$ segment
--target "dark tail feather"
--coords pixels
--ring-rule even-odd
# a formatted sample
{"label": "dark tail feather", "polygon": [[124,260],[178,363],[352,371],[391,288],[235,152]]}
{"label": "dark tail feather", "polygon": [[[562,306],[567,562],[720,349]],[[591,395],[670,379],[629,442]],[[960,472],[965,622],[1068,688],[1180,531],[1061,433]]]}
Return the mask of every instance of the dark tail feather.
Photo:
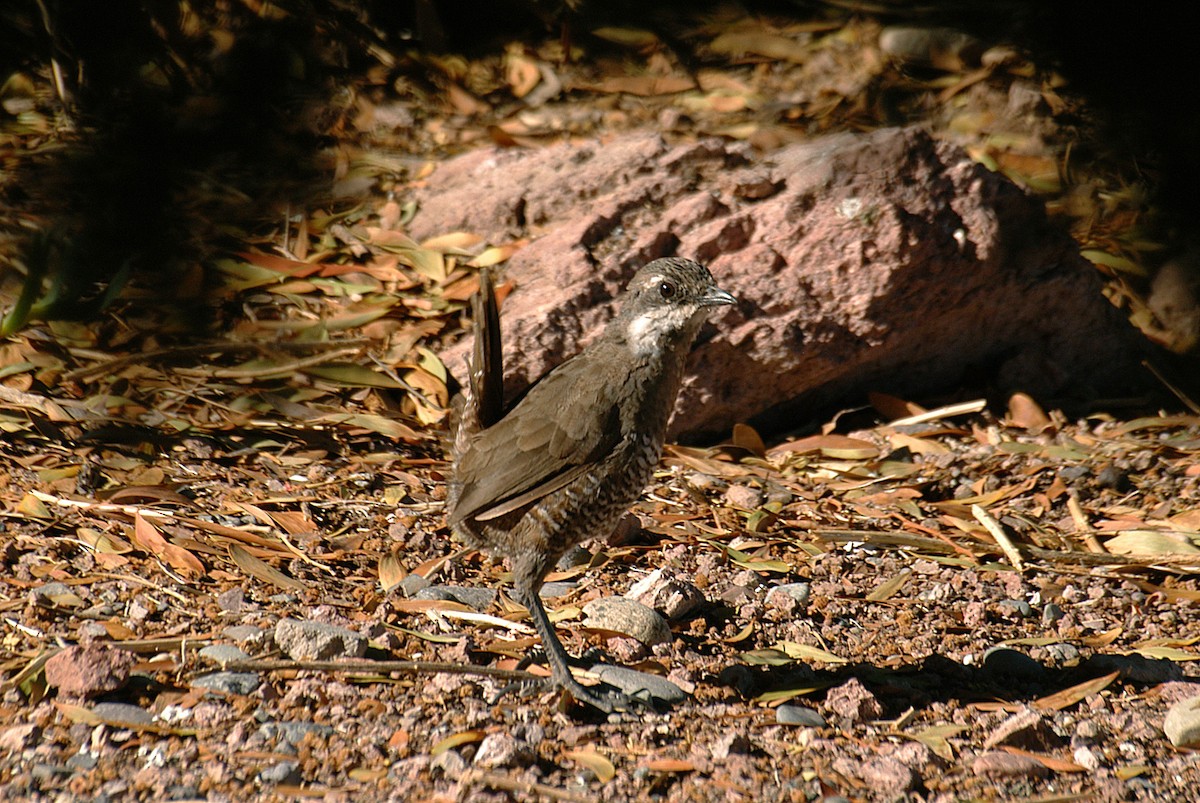
{"label": "dark tail feather", "polygon": [[492,276],[488,269],[483,269],[480,274],[480,291],[472,299],[475,333],[474,347],[470,372],[470,394],[479,428],[484,430],[496,423],[503,415],[503,361],[500,332],[499,313]]}

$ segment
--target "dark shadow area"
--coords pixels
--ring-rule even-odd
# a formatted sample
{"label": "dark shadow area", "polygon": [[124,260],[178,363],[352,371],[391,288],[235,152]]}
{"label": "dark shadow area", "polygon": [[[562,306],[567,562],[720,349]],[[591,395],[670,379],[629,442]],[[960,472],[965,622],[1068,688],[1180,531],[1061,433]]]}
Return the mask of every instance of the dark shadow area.
{"label": "dark shadow area", "polygon": [[34,312],[57,317],[85,315],[131,280],[157,302],[174,301],[181,317],[173,323],[202,330],[207,322],[204,281],[196,266],[215,251],[251,237],[247,229],[301,210],[329,200],[336,162],[325,149],[347,108],[338,79],[366,68],[372,32],[358,20],[356,9],[333,2],[286,2],[252,12],[253,3],[187,7],[177,2],[48,2],[43,15],[34,2],[0,12],[0,69],[33,71],[57,64],[57,134],[0,187],[0,204],[23,212],[4,226],[27,244],[23,260],[31,274],[44,274],[48,280]]}

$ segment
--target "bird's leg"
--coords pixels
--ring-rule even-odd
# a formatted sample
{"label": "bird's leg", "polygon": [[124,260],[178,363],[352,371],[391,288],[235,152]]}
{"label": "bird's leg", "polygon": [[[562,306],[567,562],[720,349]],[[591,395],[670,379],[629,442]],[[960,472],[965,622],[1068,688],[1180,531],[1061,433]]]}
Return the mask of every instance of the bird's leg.
{"label": "bird's leg", "polygon": [[613,690],[602,693],[584,686],[572,676],[570,665],[571,659],[557,635],[539,595],[546,569],[554,561],[548,556],[538,556],[532,560],[519,560],[514,562],[514,598],[527,608],[540,638],[552,673],[552,681],[558,686],[568,691],[577,700],[606,713],[645,707],[645,702]]}
{"label": "bird's leg", "polygon": [[537,591],[531,588],[518,586],[514,588],[514,597],[528,609],[539,636],[552,673],[552,681],[558,686],[566,690],[577,700],[606,713],[644,706],[643,702],[614,691],[598,692],[579,683],[571,673],[570,664],[571,659],[557,635]]}

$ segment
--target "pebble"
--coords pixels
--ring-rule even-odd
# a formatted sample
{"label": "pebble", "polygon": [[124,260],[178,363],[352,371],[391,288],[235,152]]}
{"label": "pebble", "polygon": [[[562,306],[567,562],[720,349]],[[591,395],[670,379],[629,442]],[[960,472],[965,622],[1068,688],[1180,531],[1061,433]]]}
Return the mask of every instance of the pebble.
{"label": "pebble", "polygon": [[798,582],[777,585],[772,587],[768,592],[765,603],[770,607],[786,610],[790,612],[801,606],[806,605],[811,595],[811,587],[809,583]]}
{"label": "pebble", "polygon": [[544,583],[538,594],[544,599],[551,599],[564,596],[574,590],[578,584],[572,581],[553,581]]}
{"label": "pebble", "polygon": [[695,610],[705,602],[704,594],[678,570],[658,568],[634,584],[625,595],[626,598],[650,607],[672,621],[682,619]]}
{"label": "pebble", "polygon": [[1081,655],[1077,647],[1073,645],[1065,643],[1048,644],[1043,648],[1047,657],[1056,663],[1063,666],[1073,666],[1079,662]]}
{"label": "pebble", "polygon": [[822,728],[827,727],[828,723],[820,713],[813,709],[798,705],[790,704],[782,704],[776,710],[776,720],[777,724]]}
{"label": "pebble", "polygon": [[594,664],[588,669],[603,682],[618,689],[626,695],[645,699],[647,695],[651,698],[670,704],[679,703],[688,698],[685,692],[672,682],[660,676],[642,672],[630,668],[605,664]]}
{"label": "pebble", "polygon": [[1177,747],[1189,747],[1200,746],[1200,696],[1177,702],[1170,707],[1166,713],[1162,727],[1164,732],[1172,744]]}
{"label": "pebble", "polygon": [[972,763],[972,771],[977,775],[987,777],[1002,777],[1015,778],[1019,777],[1034,778],[1046,777],[1050,771],[1046,766],[1031,757],[1000,751],[994,751],[981,754]]}
{"label": "pebble", "polygon": [[1052,602],[1047,604],[1043,607],[1042,616],[1042,621],[1044,625],[1050,625],[1055,623],[1062,619],[1065,614],[1063,610],[1058,604]]}
{"label": "pebble", "polygon": [[993,729],[983,743],[985,748],[991,748],[1002,745],[1007,745],[1027,750],[1050,752],[1061,746],[1062,742],[1041,713],[1031,708],[1026,708],[1011,715]]}
{"label": "pebble", "polygon": [[263,723],[260,727],[258,732],[266,741],[273,742],[279,740],[286,742],[294,746],[298,745],[308,733],[316,733],[324,736],[331,735],[335,730],[330,726],[312,722],[290,721],[273,721]]}
{"label": "pebble", "polygon": [[191,682],[192,688],[203,688],[212,692],[239,695],[247,695],[257,690],[261,683],[258,673],[232,672],[221,671],[207,674],[194,678]]}
{"label": "pebble", "polygon": [[651,608],[638,602],[620,597],[605,597],[593,600],[583,606],[583,611],[586,617],[583,624],[587,627],[608,630],[624,634],[636,639],[648,646],[669,642],[673,639],[667,621],[659,614]]}
{"label": "pebble", "polygon": [[731,754],[749,754],[753,749],[753,745],[750,740],[745,734],[734,731],[727,731],[711,745],[710,750],[713,759],[718,762],[725,762]]}
{"label": "pebble", "polygon": [[45,677],[47,685],[57,688],[61,695],[72,697],[94,697],[120,689],[127,681],[136,659],[132,652],[103,644],[95,643],[90,645],[69,647],[53,655],[45,664]]}
{"label": "pebble", "polygon": [[1004,646],[995,646],[985,651],[982,662],[983,671],[993,674],[1008,676],[1013,678],[1027,680],[1039,680],[1045,675],[1045,667],[1037,661],[1018,651]]}
{"label": "pebble", "polygon": [[404,577],[396,587],[405,597],[411,597],[423,589],[427,588],[432,584],[424,576],[414,573],[410,573]]}
{"label": "pebble", "polygon": [[487,610],[493,603],[497,596],[497,591],[491,588],[442,585],[431,585],[418,591],[413,595],[413,599],[424,600],[431,600],[435,599],[455,601],[465,605],[477,611]]}
{"label": "pebble", "polygon": [[280,761],[261,770],[258,775],[258,781],[264,785],[297,784],[302,780],[298,762],[292,761]]}
{"label": "pebble", "polygon": [[1020,615],[1024,617],[1028,617],[1033,615],[1033,608],[1029,603],[1023,600],[1016,600],[1008,599],[997,603],[1002,607],[1013,609]]}
{"label": "pebble", "polygon": [[0,730],[0,754],[10,756],[34,745],[41,739],[41,728],[35,723],[23,723],[25,724],[14,725]]}
{"label": "pebble", "polygon": [[213,644],[202,648],[199,652],[199,656],[213,663],[223,666],[229,663],[238,662],[249,660],[251,656],[240,648],[233,645],[221,644]]}
{"label": "pebble", "polygon": [[349,629],[325,623],[305,620],[281,619],[276,626],[274,636],[277,646],[293,660],[322,660],[344,657],[358,658],[365,654],[368,642],[362,635]]}
{"label": "pebble", "polygon": [[763,503],[763,494],[760,490],[745,485],[731,484],[725,492],[724,496],[726,503],[733,507],[749,511],[757,510]]}
{"label": "pebble", "polygon": [[851,723],[858,723],[878,719],[883,715],[883,707],[874,694],[867,689],[856,677],[829,690],[824,706],[838,717]]}
{"label": "pebble", "polygon": [[536,759],[536,753],[528,743],[506,732],[497,732],[486,735],[478,747],[473,760],[474,765],[487,769],[512,768],[530,766]]}
{"label": "pebble", "polygon": [[263,636],[266,631],[261,628],[250,625],[234,625],[224,629],[223,633],[224,637],[241,644],[251,643],[261,641]]}
{"label": "pebble", "polygon": [[149,725],[153,723],[153,714],[140,707],[132,704],[112,702],[102,702],[96,704],[92,709],[92,713],[106,724],[117,726],[136,726]]}

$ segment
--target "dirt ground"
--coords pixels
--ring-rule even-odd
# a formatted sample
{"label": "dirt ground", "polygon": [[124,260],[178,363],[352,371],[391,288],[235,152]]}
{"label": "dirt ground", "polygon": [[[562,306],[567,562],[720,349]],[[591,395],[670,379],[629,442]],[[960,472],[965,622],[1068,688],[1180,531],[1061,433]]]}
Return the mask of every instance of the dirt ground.
{"label": "dirt ground", "polygon": [[[1136,400],[1104,400],[1072,417],[1018,396],[988,410],[969,396],[926,407],[880,395],[808,436],[762,437],[744,426],[712,449],[672,447],[628,524],[554,572],[547,605],[569,650],[667,678],[688,697],[650,712],[603,716],[519,680],[545,669],[520,663],[535,644],[523,610],[507,599],[503,564],[452,542],[444,522],[443,423],[450,390],[437,350],[462,333],[475,267],[501,264],[522,242],[486,242],[463,231],[417,244],[403,235],[406,190],[429,178],[438,158],[484,143],[517,147],[648,126],[680,139],[715,133],[769,148],[821,132],[920,120],[1040,196],[1110,280],[1109,296],[1159,343],[1175,338],[1150,313],[1138,279],[1143,195],[1102,158],[1063,165],[1088,149],[1085,109],[1060,78],[1005,45],[907,55],[869,19],[774,20],[725,16],[687,30],[694,64],[646,31],[612,30],[564,60],[560,36],[475,58],[408,56],[360,79],[327,117],[339,139],[333,170],[346,196],[274,220],[249,222],[239,244],[183,276],[213,288],[212,337],[199,342],[172,326],[178,307],[133,282],[112,307],[86,320],[33,321],[0,344],[0,607],[0,798],[7,800],[922,800],[1194,800],[1200,785],[1200,754],[1163,732],[1168,710],[1200,695],[1200,417],[1148,410]],[[39,74],[20,129],[4,128],[4,158],[37,162],[62,132],[33,125],[48,108],[49,77]],[[638,639],[591,619],[590,601],[627,595],[637,582],[660,637]],[[12,214],[33,221],[39,198],[33,193]],[[5,310],[18,283],[5,274]]]}

